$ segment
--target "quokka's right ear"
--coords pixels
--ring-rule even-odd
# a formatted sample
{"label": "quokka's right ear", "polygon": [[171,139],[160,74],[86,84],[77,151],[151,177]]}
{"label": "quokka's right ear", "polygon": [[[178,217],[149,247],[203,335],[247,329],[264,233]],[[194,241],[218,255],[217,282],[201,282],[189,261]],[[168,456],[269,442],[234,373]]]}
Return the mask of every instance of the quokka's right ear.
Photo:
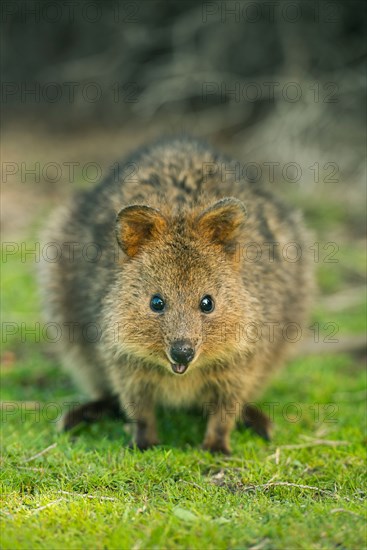
{"label": "quokka's right ear", "polygon": [[116,224],[116,234],[117,240],[121,248],[127,255],[131,257],[135,256],[142,247],[149,242],[162,236],[167,228],[167,221],[161,213],[156,209],[143,205],[133,205],[122,208],[117,215]]}

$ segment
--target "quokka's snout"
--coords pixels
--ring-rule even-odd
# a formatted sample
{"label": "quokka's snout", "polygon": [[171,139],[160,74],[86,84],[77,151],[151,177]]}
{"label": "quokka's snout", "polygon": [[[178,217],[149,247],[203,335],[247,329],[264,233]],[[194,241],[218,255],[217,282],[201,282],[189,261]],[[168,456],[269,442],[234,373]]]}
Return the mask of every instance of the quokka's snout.
{"label": "quokka's snout", "polygon": [[195,350],[191,341],[189,340],[176,340],[172,343],[169,354],[172,370],[177,374],[181,374],[185,373],[189,365],[195,356]]}

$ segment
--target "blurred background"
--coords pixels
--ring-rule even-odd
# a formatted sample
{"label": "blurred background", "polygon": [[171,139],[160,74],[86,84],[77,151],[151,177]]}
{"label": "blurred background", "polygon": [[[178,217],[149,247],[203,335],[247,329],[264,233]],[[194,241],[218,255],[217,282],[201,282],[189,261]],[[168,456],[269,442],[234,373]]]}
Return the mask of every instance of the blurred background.
{"label": "blurred background", "polygon": [[[169,540],[172,547],[190,547],[191,536],[215,537],[227,532],[216,547],[279,548],[362,548],[366,430],[365,349],[360,353],[366,332],[366,0],[349,0],[145,0],[1,0],[1,116],[2,344],[0,377],[4,471],[4,548],[45,547],[87,547],[117,547],[134,532],[133,548],[158,547],[160,540]],[[263,396],[264,412],[274,405],[275,439],[269,446],[245,431],[234,433],[235,456],[225,462],[193,453],[190,445],[198,446],[205,425],[180,412],[166,411],[160,419],[163,441],[170,446],[152,453],[121,455],[121,444],[129,441],[128,429],[107,420],[86,428],[76,437],[56,436],[55,422],[67,407],[85,400],[59,367],[52,333],[42,319],[36,272],[43,253],[38,234],[55,207],[79,188],[90,188],[105,176],[118,160],[155,137],[183,132],[192,133],[239,160],[242,177],[258,181],[301,209],[314,236],[307,251],[314,259],[319,290],[308,329],[317,355],[297,357],[280,373]],[[359,353],[343,353],[335,343],[347,344]],[[273,480],[296,486],[269,489]],[[215,494],[206,482],[219,485]],[[239,538],[236,521],[246,535]]]}
{"label": "blurred background", "polygon": [[[78,187],[94,185],[113,167],[113,163],[135,148],[160,135],[184,132],[203,138],[240,161],[242,173],[248,178],[263,182],[301,207],[320,244],[321,256],[317,267],[320,287],[323,294],[341,293],[340,301],[329,300],[329,306],[360,304],[365,278],[365,218],[366,76],[364,68],[366,59],[366,10],[364,1],[327,0],[157,1],[16,1],[8,0],[1,3],[2,139],[2,228],[4,241],[15,242],[15,249],[21,252],[20,243],[36,240],[38,232],[50,210]],[[18,301],[21,284],[10,275]],[[323,262],[336,249],[336,263]],[[7,311],[22,307],[11,302]],[[19,277],[28,267],[20,264]]]}

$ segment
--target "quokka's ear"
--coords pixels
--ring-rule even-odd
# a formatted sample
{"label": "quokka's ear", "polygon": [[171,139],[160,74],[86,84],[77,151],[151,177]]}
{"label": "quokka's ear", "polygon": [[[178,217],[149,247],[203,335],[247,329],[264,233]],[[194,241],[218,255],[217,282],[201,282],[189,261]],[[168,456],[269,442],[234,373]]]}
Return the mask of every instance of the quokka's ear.
{"label": "quokka's ear", "polygon": [[163,234],[167,227],[167,221],[158,210],[144,205],[133,205],[122,208],[117,216],[116,223],[116,232],[117,240],[121,248],[127,255],[131,257],[135,256],[142,246],[153,240],[157,239]]}
{"label": "quokka's ear", "polygon": [[199,233],[209,239],[210,241],[223,246],[226,252],[233,253],[246,221],[247,214],[245,206],[241,201],[235,198],[229,197],[220,200],[200,214],[197,220]]}

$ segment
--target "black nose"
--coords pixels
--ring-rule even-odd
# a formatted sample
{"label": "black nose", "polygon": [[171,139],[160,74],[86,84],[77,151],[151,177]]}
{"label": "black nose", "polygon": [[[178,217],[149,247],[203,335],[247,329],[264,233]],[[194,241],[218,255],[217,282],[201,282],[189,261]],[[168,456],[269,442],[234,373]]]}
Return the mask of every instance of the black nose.
{"label": "black nose", "polygon": [[189,341],[182,340],[178,340],[173,343],[170,352],[170,356],[175,363],[188,365],[187,364],[194,358],[195,352],[191,345]]}

